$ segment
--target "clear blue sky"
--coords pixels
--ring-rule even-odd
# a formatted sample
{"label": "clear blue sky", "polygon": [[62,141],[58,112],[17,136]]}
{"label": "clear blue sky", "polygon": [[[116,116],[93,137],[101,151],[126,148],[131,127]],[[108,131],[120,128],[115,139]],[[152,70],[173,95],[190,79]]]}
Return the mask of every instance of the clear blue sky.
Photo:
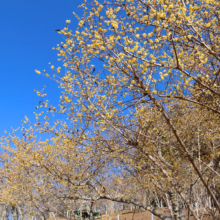
{"label": "clear blue sky", "polygon": [[41,70],[45,69],[49,69],[48,63],[51,62],[57,66],[57,59],[56,50],[51,49],[62,41],[62,36],[55,32],[55,29],[62,29],[65,25],[67,19],[72,20],[68,28],[75,30],[78,23],[72,12],[74,11],[80,15],[81,10],[76,7],[84,2],[80,0],[0,0],[0,69],[0,91],[1,95],[0,114],[0,136],[4,134],[4,130],[10,131],[11,127],[16,128],[22,125],[21,120],[26,116],[33,121],[35,117],[33,113],[38,103],[39,99],[33,89],[41,90],[45,84],[47,87],[46,91],[49,100],[53,103],[57,103],[60,93],[57,84],[46,78],[35,73],[35,69]]}

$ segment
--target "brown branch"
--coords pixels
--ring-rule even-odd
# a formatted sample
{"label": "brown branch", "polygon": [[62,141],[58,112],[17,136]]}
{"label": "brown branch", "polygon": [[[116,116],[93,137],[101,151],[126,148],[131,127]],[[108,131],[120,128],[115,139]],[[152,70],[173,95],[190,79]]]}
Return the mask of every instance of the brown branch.
{"label": "brown branch", "polygon": [[200,105],[207,108],[208,109],[209,109],[216,113],[220,114],[220,111],[217,110],[209,106],[204,104],[205,103],[197,102],[197,101],[186,98],[185,97],[177,96],[164,95],[156,94],[160,97],[173,98],[182,100],[190,102],[196,104]]}

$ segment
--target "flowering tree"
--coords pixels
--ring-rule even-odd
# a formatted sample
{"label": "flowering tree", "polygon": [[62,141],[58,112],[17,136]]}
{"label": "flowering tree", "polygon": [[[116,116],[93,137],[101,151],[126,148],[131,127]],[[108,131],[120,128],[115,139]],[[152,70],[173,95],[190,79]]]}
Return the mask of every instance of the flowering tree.
{"label": "flowering tree", "polygon": [[[6,151],[2,156],[5,165],[2,169],[3,183],[3,198],[8,202],[18,204],[26,213],[30,210],[35,214],[46,216],[45,212],[65,213],[60,209],[69,210],[80,206],[81,201],[89,201],[91,206],[106,200],[131,204],[149,211],[161,219],[187,219],[192,214],[195,219],[201,219],[204,213],[211,214],[214,219],[220,210],[219,199],[219,118],[220,108],[219,104],[220,42],[220,2],[215,0],[193,1],[176,0],[116,0],[106,1],[86,0],[81,6],[84,10],[84,15],[79,20],[79,25],[76,31],[69,30],[69,19],[65,28],[59,31],[66,39],[65,43],[57,46],[58,55],[65,68],[65,74],[61,67],[50,66],[54,72],[53,77],[46,73],[36,72],[51,78],[59,83],[63,93],[60,99],[60,108],[51,106],[42,92],[37,92],[42,99],[40,107],[48,108],[43,121],[37,116],[37,122],[22,129],[23,139],[13,134],[1,141]],[[157,210],[157,206],[166,206],[171,211],[167,217],[162,211]],[[66,116],[66,120],[54,120],[53,114]],[[181,212],[181,207],[189,212]]]}

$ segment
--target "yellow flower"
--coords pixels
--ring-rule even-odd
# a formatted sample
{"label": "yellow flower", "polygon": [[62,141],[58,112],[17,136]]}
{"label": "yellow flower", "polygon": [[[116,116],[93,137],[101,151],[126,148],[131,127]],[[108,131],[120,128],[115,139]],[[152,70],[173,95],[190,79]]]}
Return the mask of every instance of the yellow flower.
{"label": "yellow flower", "polygon": [[29,119],[25,116],[26,121],[24,121],[24,123],[28,123]]}
{"label": "yellow flower", "polygon": [[148,20],[148,15],[146,15],[142,18],[146,21]]}
{"label": "yellow flower", "polygon": [[102,9],[103,7],[103,5],[99,5],[98,9],[99,13]]}
{"label": "yellow flower", "polygon": [[85,22],[81,20],[79,23],[79,27],[80,25],[82,27],[84,23]]}
{"label": "yellow flower", "polygon": [[41,74],[41,73],[39,70],[35,70],[35,71],[37,74]]}
{"label": "yellow flower", "polygon": [[112,26],[116,29],[118,28],[118,23],[117,22],[113,20],[114,21],[111,21]]}
{"label": "yellow flower", "polygon": [[67,103],[71,102],[71,100],[67,97],[64,98]]}
{"label": "yellow flower", "polygon": [[70,20],[66,20],[66,23],[70,23],[71,21]]}

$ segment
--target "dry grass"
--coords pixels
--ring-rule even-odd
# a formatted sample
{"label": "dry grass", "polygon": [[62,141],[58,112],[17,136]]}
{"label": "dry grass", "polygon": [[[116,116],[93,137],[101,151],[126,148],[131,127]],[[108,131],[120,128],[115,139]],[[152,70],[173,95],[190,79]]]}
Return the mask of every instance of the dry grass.
{"label": "dry grass", "polygon": [[[126,210],[125,211],[121,211],[119,216],[119,220],[151,220],[151,213],[147,211],[138,211],[134,212]],[[103,215],[102,220],[118,220],[118,215],[114,214],[116,215]],[[158,209],[158,211],[160,210],[163,214],[169,216],[169,210],[165,208],[161,209]],[[203,216],[202,220],[212,220],[213,218],[211,216],[207,215],[203,215]],[[159,220],[161,219],[153,215],[153,220]],[[61,218],[57,217],[56,220],[66,220],[65,218]],[[194,217],[192,216],[190,216],[189,220],[194,220]],[[187,210],[183,211],[183,214],[186,214],[187,216]],[[220,220],[220,218],[215,219],[217,220],[218,219]]]}
{"label": "dry grass", "polygon": [[[147,211],[138,212],[134,212],[136,213],[129,211],[126,212],[122,212],[119,216],[119,219],[122,220],[151,220],[151,213]],[[102,220],[118,220],[118,219],[117,215],[103,215],[103,216]],[[161,209],[157,209],[159,210],[165,215],[169,216],[169,210],[165,208]],[[208,215],[204,215],[202,219],[203,220],[210,220],[214,219],[212,217]],[[159,220],[161,219],[153,215],[153,220]],[[194,217],[192,216],[190,216],[189,220],[194,220]],[[187,215],[187,211],[183,211],[183,214]]]}

